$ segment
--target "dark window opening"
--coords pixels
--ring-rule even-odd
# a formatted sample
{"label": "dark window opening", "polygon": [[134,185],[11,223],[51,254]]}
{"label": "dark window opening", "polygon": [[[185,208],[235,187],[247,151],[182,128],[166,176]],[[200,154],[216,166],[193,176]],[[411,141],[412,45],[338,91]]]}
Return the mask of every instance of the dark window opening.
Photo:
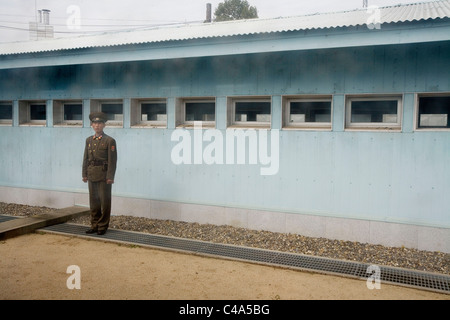
{"label": "dark window opening", "polygon": [[215,121],[215,102],[185,102],[185,121]]}
{"label": "dark window opening", "polygon": [[122,103],[102,103],[101,107],[101,111],[105,113],[107,116],[107,120],[114,121],[123,121],[123,107]]}
{"label": "dark window opening", "polygon": [[64,107],[64,120],[67,121],[82,120],[82,104],[65,104]]}
{"label": "dark window opening", "polygon": [[351,106],[351,123],[397,123],[398,119],[398,100],[374,100],[372,101],[352,101]]}
{"label": "dark window opening", "polygon": [[418,128],[450,128],[450,96],[443,96],[439,97],[419,97],[418,120]]}
{"label": "dark window opening", "polygon": [[271,108],[271,102],[251,101],[253,102],[235,102],[235,121],[241,121],[262,122],[270,122]]}
{"label": "dark window opening", "polygon": [[46,105],[44,104],[30,104],[30,120],[46,120]]}
{"label": "dark window opening", "polygon": [[141,106],[141,121],[166,121],[166,103],[142,103]]}
{"label": "dark window opening", "polygon": [[290,116],[289,121],[290,123],[301,122],[331,122],[331,102],[327,101],[313,101],[309,102],[303,101],[305,102],[290,102]]}
{"label": "dark window opening", "polygon": [[6,104],[0,104],[0,120],[12,120],[12,105]]}

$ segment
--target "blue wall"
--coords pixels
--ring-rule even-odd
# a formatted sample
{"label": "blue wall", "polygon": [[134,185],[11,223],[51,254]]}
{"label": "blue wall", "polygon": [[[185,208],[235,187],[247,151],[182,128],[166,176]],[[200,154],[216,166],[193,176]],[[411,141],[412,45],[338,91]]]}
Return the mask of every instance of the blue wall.
{"label": "blue wall", "polygon": [[[0,101],[14,100],[14,112],[18,110],[18,100],[35,99],[84,99],[86,115],[89,110],[88,99],[124,98],[125,128],[106,128],[106,132],[116,138],[118,146],[118,168],[113,192],[117,195],[171,201],[356,218],[434,226],[450,228],[450,131],[413,131],[414,93],[435,92],[450,92],[450,42],[424,44],[352,48],[155,61],[4,70],[0,71]],[[171,160],[171,150],[178,143],[170,140],[175,127],[175,97],[216,96],[216,127],[226,136],[226,97],[240,95],[268,95],[272,97],[272,129],[281,129],[281,96],[292,94],[333,94],[333,131],[280,130],[280,164],[278,174],[269,176],[260,175],[260,165],[174,165]],[[81,162],[85,138],[92,133],[86,120],[83,128],[53,127],[51,121],[47,127],[17,126],[17,119],[13,126],[0,126],[0,158],[1,162],[0,185],[87,193],[87,185],[81,182]],[[344,131],[344,114],[345,94],[392,93],[403,94],[403,119],[402,132]],[[130,98],[168,98],[168,128],[129,128]]]}

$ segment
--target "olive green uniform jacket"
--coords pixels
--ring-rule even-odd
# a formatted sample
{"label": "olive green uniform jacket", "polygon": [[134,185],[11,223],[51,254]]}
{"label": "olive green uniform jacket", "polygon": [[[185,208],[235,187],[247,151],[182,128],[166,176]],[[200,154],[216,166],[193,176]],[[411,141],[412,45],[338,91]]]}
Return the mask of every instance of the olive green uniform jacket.
{"label": "olive green uniform jacket", "polygon": [[110,180],[114,180],[116,170],[117,156],[116,142],[115,139],[103,133],[100,139],[94,139],[94,136],[89,136],[86,140],[85,148],[82,167],[82,177],[87,177],[89,181],[96,182]]}

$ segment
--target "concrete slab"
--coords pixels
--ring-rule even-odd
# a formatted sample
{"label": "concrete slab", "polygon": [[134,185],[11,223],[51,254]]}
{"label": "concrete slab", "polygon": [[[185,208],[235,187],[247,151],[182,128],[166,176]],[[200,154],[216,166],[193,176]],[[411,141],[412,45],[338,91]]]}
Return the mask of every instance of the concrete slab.
{"label": "concrete slab", "polygon": [[66,222],[70,219],[89,214],[89,208],[78,206],[66,207],[68,208],[56,209],[54,212],[45,214],[40,214],[24,218],[15,219],[0,223],[0,240],[2,240],[32,232],[37,229],[52,225]]}

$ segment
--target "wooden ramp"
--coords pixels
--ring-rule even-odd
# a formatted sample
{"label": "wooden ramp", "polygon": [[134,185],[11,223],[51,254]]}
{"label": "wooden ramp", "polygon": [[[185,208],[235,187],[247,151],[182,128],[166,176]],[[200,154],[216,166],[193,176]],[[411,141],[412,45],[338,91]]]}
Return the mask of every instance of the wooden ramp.
{"label": "wooden ramp", "polygon": [[24,218],[18,218],[0,223],[0,240],[2,240],[32,232],[37,229],[66,222],[69,220],[80,216],[89,214],[89,208],[78,206],[74,206],[61,209],[55,209],[55,211],[51,213],[35,215]]}

